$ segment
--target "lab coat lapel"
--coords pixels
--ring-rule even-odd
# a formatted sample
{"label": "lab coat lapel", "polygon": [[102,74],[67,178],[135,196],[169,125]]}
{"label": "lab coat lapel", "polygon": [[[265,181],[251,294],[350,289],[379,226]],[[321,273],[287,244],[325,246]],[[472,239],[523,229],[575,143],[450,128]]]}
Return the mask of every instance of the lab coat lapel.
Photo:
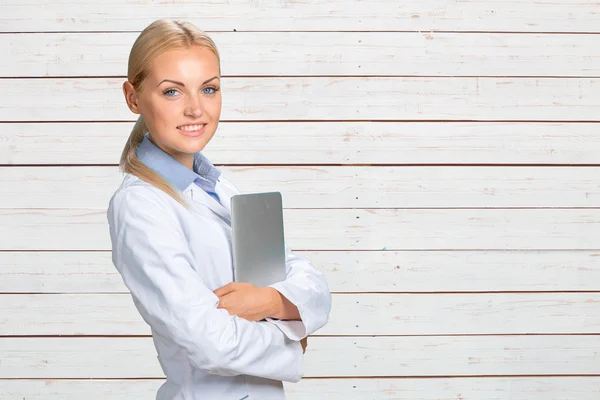
{"label": "lab coat lapel", "polygon": [[229,189],[222,183],[216,185],[215,190],[221,201],[222,207],[226,209],[229,214],[231,214],[231,196],[240,193]]}
{"label": "lab coat lapel", "polygon": [[[194,201],[201,204],[205,206],[229,225],[231,225],[231,218],[229,209],[225,207],[214,198],[203,190],[198,188],[199,189],[194,189],[193,196]],[[224,203],[228,204],[230,198],[222,198],[220,193],[216,192],[224,201]]]}

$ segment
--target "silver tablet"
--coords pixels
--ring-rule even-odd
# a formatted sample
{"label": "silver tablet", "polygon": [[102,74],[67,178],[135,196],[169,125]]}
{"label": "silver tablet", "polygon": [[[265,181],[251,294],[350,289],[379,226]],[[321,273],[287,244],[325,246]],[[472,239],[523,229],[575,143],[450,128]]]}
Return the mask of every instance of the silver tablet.
{"label": "silver tablet", "polygon": [[281,192],[266,192],[234,195],[231,199],[231,207],[234,273],[234,282],[248,282],[261,287],[265,287],[277,282],[285,280],[286,275],[282,199]]}

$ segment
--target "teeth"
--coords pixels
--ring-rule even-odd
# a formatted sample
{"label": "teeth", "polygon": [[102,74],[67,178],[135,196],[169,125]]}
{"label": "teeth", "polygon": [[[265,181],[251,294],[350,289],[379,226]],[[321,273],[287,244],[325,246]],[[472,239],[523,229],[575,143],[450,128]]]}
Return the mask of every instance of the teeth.
{"label": "teeth", "polygon": [[186,126],[182,126],[178,128],[178,129],[186,131],[196,131],[202,129],[202,127],[205,125],[188,125]]}

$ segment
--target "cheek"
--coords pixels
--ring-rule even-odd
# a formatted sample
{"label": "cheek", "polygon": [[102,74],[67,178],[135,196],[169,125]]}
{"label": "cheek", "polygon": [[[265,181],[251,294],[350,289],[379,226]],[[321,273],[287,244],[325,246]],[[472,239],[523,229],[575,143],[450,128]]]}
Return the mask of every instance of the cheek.
{"label": "cheek", "polygon": [[213,118],[217,118],[218,119],[221,113],[222,103],[220,98],[213,101],[207,106],[207,110]]}
{"label": "cheek", "polygon": [[154,120],[157,125],[172,125],[173,121],[180,117],[181,113],[178,106],[177,102],[162,101],[164,102],[155,102],[151,105],[150,112]]}

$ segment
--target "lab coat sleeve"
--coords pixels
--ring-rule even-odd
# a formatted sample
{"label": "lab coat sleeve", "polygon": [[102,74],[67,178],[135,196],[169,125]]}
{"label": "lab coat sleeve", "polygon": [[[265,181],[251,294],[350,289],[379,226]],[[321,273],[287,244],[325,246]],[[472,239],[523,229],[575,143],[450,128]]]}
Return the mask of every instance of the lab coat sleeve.
{"label": "lab coat sleeve", "polygon": [[310,335],[327,323],[331,307],[331,294],[323,274],[315,268],[308,259],[293,253],[286,243],[285,245],[286,263],[286,280],[269,285],[277,290],[299,309],[301,321],[279,320],[267,317],[267,321],[272,323],[279,327],[290,340],[299,340]]}
{"label": "lab coat sleeve", "polygon": [[134,303],[142,317],[156,333],[172,340],[186,352],[192,365],[213,374],[229,376],[242,374],[283,381],[298,382],[304,373],[304,360],[300,343],[289,339],[280,329],[268,322],[252,322],[229,314],[225,309],[217,309],[219,299],[204,283],[193,267],[196,262],[192,257],[185,235],[178,223],[174,208],[176,203],[165,198],[152,187],[136,185],[122,189],[114,195],[110,202],[107,215],[110,229],[113,262],[131,293]]}

